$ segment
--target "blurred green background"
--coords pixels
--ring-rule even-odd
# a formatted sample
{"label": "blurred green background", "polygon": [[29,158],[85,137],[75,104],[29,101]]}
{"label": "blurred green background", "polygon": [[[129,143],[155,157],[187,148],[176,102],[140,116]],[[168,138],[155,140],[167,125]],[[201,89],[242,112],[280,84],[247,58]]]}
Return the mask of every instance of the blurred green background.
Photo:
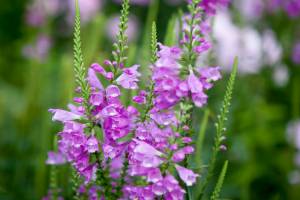
{"label": "blurred green background", "polygon": [[[51,150],[54,135],[59,131],[59,125],[51,122],[51,117],[47,110],[51,108],[65,107],[72,98],[74,83],[72,64],[72,7],[69,0],[60,1],[48,0],[46,4],[41,0],[32,1],[22,0],[9,0],[1,3],[0,12],[0,200],[20,199],[29,200],[40,199],[47,193],[49,182],[49,167],[45,163],[47,151]],[[222,193],[224,198],[250,200],[287,199],[296,200],[300,199],[300,153],[300,130],[299,126],[300,112],[300,68],[292,55],[294,46],[300,38],[300,22],[299,17],[290,18],[285,12],[281,11],[263,13],[259,18],[249,20],[250,16],[243,16],[243,9],[233,2],[227,12],[232,18],[232,22],[237,27],[251,27],[258,34],[263,34],[265,29],[271,30],[281,48],[280,58],[274,63],[259,62],[259,69],[250,73],[241,70],[237,79],[231,115],[228,125],[227,151],[221,156],[218,171],[221,167],[224,159],[229,159],[229,170]],[[159,40],[163,42],[167,32],[169,21],[184,7],[181,3],[174,5],[175,1],[157,0],[145,5],[132,5],[132,16],[129,26],[130,41],[129,64],[138,63],[146,70],[150,27],[153,20],[157,20]],[[82,12],[87,9],[82,27],[83,47],[86,65],[96,62],[102,63],[104,59],[110,58],[112,39],[114,28],[114,16],[117,16],[120,5],[114,2],[100,0],[96,5],[82,6]],[[208,131],[207,129],[203,156],[205,161],[209,156],[214,132],[213,123],[224,93],[228,70],[223,70],[224,77],[210,93],[209,105],[206,109],[210,110]],[[197,128],[202,127],[200,123],[203,117],[203,109],[196,111],[194,122]],[[213,55],[208,64],[221,64],[219,55]],[[254,61],[254,57],[248,57],[246,52],[244,67],[253,68],[252,63],[247,65],[246,60]],[[67,190],[67,180],[62,176],[60,183],[63,190]],[[255,49],[253,53],[258,53],[262,61],[266,55]],[[215,52],[219,52],[220,43],[217,36]],[[63,176],[69,169],[64,166],[61,170]],[[274,48],[267,48],[266,52],[275,52]],[[235,52],[232,45],[227,51]],[[251,37],[244,39],[251,43]],[[235,36],[229,33],[228,39]],[[225,64],[225,68],[231,65]]]}

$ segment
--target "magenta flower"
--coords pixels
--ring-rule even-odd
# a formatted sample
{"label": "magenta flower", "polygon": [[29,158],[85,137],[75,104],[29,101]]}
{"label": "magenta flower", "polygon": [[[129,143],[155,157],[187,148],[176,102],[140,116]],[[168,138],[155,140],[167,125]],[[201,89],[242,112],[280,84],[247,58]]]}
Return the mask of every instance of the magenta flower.
{"label": "magenta flower", "polygon": [[139,94],[140,95],[134,96],[132,100],[137,103],[140,104],[145,104],[146,102],[146,98],[147,96],[146,91],[142,90],[142,92],[141,90]]}

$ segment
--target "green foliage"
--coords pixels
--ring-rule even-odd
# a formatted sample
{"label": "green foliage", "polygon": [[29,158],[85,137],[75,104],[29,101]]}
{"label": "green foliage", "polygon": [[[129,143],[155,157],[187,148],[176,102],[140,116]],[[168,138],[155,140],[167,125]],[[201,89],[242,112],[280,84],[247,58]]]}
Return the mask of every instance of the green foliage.
{"label": "green foliage", "polygon": [[205,136],[205,133],[207,128],[208,120],[210,112],[209,109],[206,109],[204,112],[204,114],[203,118],[201,122],[201,126],[197,137],[196,145],[195,160],[196,167],[201,167],[202,161],[202,156],[203,144]]}
{"label": "green foliage", "polygon": [[166,45],[171,46],[176,44],[176,37],[177,31],[174,31],[176,27],[175,26],[177,21],[182,21],[177,19],[179,18],[175,15],[173,15],[169,21],[167,27],[166,33],[164,41],[164,45]]}
{"label": "green foliage", "polygon": [[89,105],[90,88],[89,85],[86,80],[86,70],[84,66],[82,49],[81,48],[81,40],[80,23],[81,25],[80,18],[80,11],[78,3],[78,0],[75,1],[76,11],[75,17],[74,34],[74,62],[75,80],[77,84],[81,89],[82,96],[84,100],[83,104],[85,108],[89,113],[91,109]]}
{"label": "green foliage", "polygon": [[211,200],[218,200],[220,195],[220,194],[223,184],[227,171],[228,165],[228,161],[225,161],[224,165],[223,166],[222,170],[220,174],[215,188],[211,197]]}
{"label": "green foliage", "polygon": [[216,131],[216,137],[215,135],[213,150],[210,162],[208,167],[208,171],[206,176],[201,185],[200,190],[199,198],[196,199],[202,199],[206,188],[209,182],[213,175],[216,163],[217,156],[220,150],[221,145],[223,140],[224,140],[224,134],[226,130],[225,125],[226,120],[227,122],[227,116],[229,112],[229,109],[231,102],[234,85],[237,73],[238,65],[238,60],[236,57],[234,63],[233,67],[227,86],[222,106],[220,110],[220,114],[218,115],[218,119],[216,125],[215,123]]}

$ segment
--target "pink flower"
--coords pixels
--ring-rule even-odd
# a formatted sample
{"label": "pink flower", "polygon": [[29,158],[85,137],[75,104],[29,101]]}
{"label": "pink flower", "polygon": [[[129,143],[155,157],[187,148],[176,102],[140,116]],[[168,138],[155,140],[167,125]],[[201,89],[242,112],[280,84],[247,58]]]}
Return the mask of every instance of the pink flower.
{"label": "pink flower", "polygon": [[194,148],[190,146],[187,146],[183,148],[174,153],[173,157],[172,158],[173,161],[176,162],[180,162],[184,160],[186,155],[188,154],[192,154],[194,152]]}
{"label": "pink flower", "polygon": [[186,168],[182,167],[178,165],[175,165],[175,167],[181,179],[185,182],[187,186],[191,186],[196,182],[196,178],[200,175],[194,173],[193,171]]}
{"label": "pink flower", "polygon": [[192,94],[198,94],[203,92],[203,87],[202,83],[201,83],[199,78],[196,77],[193,71],[190,71],[190,75],[188,77],[188,85],[190,90]]}
{"label": "pink flower", "polygon": [[87,141],[87,149],[89,153],[94,153],[99,151],[98,142],[97,138],[95,136],[91,136]]}
{"label": "pink flower", "polygon": [[134,152],[136,153],[140,153],[148,156],[162,156],[163,154],[159,151],[157,150],[152,146],[144,142],[136,140],[137,144],[138,145],[134,148]]}
{"label": "pink flower", "polygon": [[68,121],[77,120],[81,118],[81,116],[77,114],[74,114],[74,113],[59,109],[49,109],[49,113],[50,112],[54,114],[52,118],[53,121],[59,121],[64,122]]}
{"label": "pink flower", "polygon": [[90,68],[89,68],[88,72],[88,76],[87,79],[91,87],[101,90],[103,90],[103,87],[96,74],[94,69]]}
{"label": "pink flower", "polygon": [[116,82],[124,88],[127,89],[133,89],[133,90],[138,88],[137,82],[139,81],[138,77],[140,77],[140,73],[137,71],[139,67],[139,65],[134,65],[130,68],[126,68],[124,69],[122,74],[116,79]]}
{"label": "pink flower", "polygon": [[107,98],[114,98],[119,97],[121,93],[118,87],[114,85],[111,85],[107,87],[106,90],[106,94]]}
{"label": "pink flower", "polygon": [[139,104],[145,104],[146,102],[146,93],[143,89],[142,91],[140,91],[139,95],[133,97],[133,101]]}
{"label": "pink flower", "polygon": [[216,81],[222,78],[220,71],[220,67],[208,67],[206,68],[198,68],[198,71],[202,79],[203,78],[204,78],[209,81]]}

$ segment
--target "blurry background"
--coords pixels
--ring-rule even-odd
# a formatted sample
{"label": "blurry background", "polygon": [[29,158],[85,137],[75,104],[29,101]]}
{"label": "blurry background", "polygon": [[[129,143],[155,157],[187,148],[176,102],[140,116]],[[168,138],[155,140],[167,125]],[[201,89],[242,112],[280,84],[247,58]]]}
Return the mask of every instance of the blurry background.
{"label": "blurry background", "polygon": [[[229,199],[264,199],[291,199],[300,200],[300,0],[233,0],[228,9],[221,9],[213,20],[211,37],[214,42],[214,51],[199,60],[199,64],[212,65],[218,64],[223,68],[224,78],[211,93],[208,108],[210,110],[209,125],[205,140],[204,161],[209,156],[214,132],[213,123],[224,93],[227,74],[230,70],[234,56],[239,56],[240,62],[239,73],[228,128],[227,151],[221,156],[219,169],[225,159],[229,159],[230,166],[223,190],[222,196]],[[52,149],[53,136],[58,132],[60,127],[51,121],[51,117],[47,110],[51,108],[65,107],[72,97],[73,92],[72,38],[74,5],[72,0],[9,0],[1,3],[0,12],[0,199],[7,200],[18,199],[31,200],[40,199],[48,192],[49,166],[45,165],[47,151]],[[172,32],[172,25],[179,9],[185,9],[182,0],[132,0],[132,6],[128,32],[130,41],[129,64],[140,63],[145,71],[148,63],[144,62],[148,52],[150,26],[153,20],[157,20],[159,35],[159,40],[163,42],[166,34]],[[117,0],[80,0],[82,23],[83,47],[86,65],[96,62],[102,63],[104,59],[110,58],[111,46],[118,21],[118,13],[120,6]],[[203,111],[198,109],[194,121],[197,128],[201,127]],[[61,184],[62,190],[67,190],[67,181],[62,176]],[[68,171],[66,166],[62,173]]]}

